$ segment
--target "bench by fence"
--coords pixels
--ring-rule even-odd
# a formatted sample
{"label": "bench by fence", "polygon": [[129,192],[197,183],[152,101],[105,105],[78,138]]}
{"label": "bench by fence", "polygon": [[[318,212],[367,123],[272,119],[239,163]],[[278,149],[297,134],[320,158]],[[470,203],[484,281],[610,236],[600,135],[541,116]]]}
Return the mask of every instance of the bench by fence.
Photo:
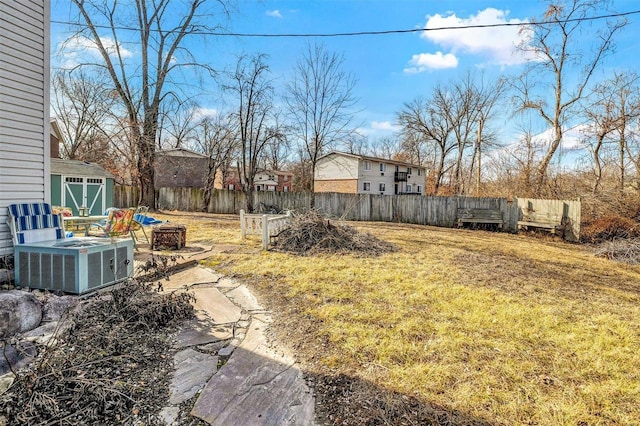
{"label": "bench by fence", "polygon": [[262,239],[262,249],[267,251],[271,238],[279,234],[283,229],[287,227],[291,219],[290,211],[283,215],[267,214],[248,214],[243,211],[245,210],[240,210],[241,233],[243,240],[248,235],[261,235]]}
{"label": "bench by fence", "polygon": [[478,223],[487,224],[496,224],[501,229],[504,223],[500,209],[489,209],[467,208],[457,208],[457,226],[460,227],[465,223],[480,224]]}
{"label": "bench by fence", "polygon": [[563,216],[546,212],[545,213],[529,212],[523,212],[522,218],[517,223],[519,230],[523,228],[536,228],[549,229],[553,234],[557,231],[563,231],[564,227],[564,223]]}

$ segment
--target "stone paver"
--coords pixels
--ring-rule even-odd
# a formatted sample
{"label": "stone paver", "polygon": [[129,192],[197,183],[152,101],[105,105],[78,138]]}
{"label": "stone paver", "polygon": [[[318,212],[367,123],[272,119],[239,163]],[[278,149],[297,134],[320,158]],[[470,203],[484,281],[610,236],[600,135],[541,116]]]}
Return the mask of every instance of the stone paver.
{"label": "stone paver", "polygon": [[[295,362],[278,347],[270,347],[266,337],[266,330],[271,320],[271,316],[243,284],[196,265],[170,277],[169,285],[164,285],[165,291],[188,287],[194,293],[197,300],[194,305],[199,319],[186,323],[176,339],[176,346],[184,349],[176,354],[174,361],[176,369],[173,380],[169,405],[159,414],[167,425],[174,424],[180,415],[180,404],[200,393],[190,413],[213,426],[222,425],[263,426],[272,425],[314,425],[314,398]],[[228,360],[216,373],[219,358]]]}
{"label": "stone paver", "polygon": [[169,280],[163,280],[163,287],[165,291],[195,285],[193,284],[211,283],[215,283],[220,279],[220,275],[206,268],[198,267],[192,267],[181,271],[169,277]]}
{"label": "stone paver", "polygon": [[206,311],[211,319],[217,324],[236,323],[240,318],[242,309],[233,303],[223,294],[217,288],[197,287],[193,287],[193,291],[196,297],[195,308]]}
{"label": "stone paver", "polygon": [[199,321],[189,321],[185,323],[184,327],[176,337],[175,345],[179,348],[182,348],[208,344],[220,341],[228,340],[233,337],[233,325],[226,324],[222,325],[214,324],[209,321]]}
{"label": "stone paver", "polygon": [[248,311],[260,311],[264,310],[257,300],[244,285],[241,285],[236,288],[232,290],[225,293],[226,296],[232,299],[235,303],[239,305],[244,309]]}
{"label": "stone paver", "polygon": [[314,403],[312,394],[302,377],[302,373],[291,359],[283,357],[269,348],[264,333],[264,328],[258,323],[250,327],[246,337],[227,362],[211,379],[204,388],[190,413],[212,425],[244,425],[248,426],[277,425],[314,425]]}
{"label": "stone paver", "polygon": [[174,359],[174,363],[176,370],[171,385],[169,401],[169,405],[177,405],[193,397],[217,371],[218,356],[206,354],[188,348],[176,353]]}

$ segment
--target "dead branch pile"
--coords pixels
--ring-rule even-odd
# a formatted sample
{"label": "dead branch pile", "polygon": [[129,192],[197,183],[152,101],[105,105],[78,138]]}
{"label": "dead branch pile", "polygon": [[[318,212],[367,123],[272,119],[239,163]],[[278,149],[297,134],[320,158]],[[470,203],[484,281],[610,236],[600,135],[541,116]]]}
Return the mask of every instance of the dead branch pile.
{"label": "dead branch pile", "polygon": [[632,219],[627,218],[616,215],[610,215],[602,217],[582,226],[581,235],[582,240],[589,243],[597,243],[619,239],[640,237],[640,227],[637,222]]}
{"label": "dead branch pile", "polygon": [[596,256],[602,257],[616,261],[634,265],[640,264],[640,238],[634,238],[630,239],[616,239],[602,243],[596,250]]}
{"label": "dead branch pile", "polygon": [[168,397],[169,383],[173,369],[172,346],[173,326],[179,321],[193,316],[192,293],[156,293],[152,288],[153,284],[130,280],[118,288],[86,301],[64,320],[68,328],[55,342],[42,349],[31,368],[19,372],[13,384],[0,398],[0,423],[16,425],[52,424],[79,425],[138,424],[163,424],[156,416]]}
{"label": "dead branch pile", "polygon": [[378,255],[397,250],[393,244],[383,241],[370,234],[361,232],[346,224],[326,219],[316,209],[294,217],[289,227],[280,232],[277,237],[274,249],[282,251],[306,255],[321,253],[344,253],[348,252],[369,255]]}

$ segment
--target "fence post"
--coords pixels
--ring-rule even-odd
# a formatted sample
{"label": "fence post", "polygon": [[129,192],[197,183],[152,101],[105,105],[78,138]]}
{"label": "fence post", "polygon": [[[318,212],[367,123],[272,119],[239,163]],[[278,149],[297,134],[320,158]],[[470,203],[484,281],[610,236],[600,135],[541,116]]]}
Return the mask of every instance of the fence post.
{"label": "fence post", "polygon": [[264,251],[268,250],[269,237],[268,222],[268,217],[266,214],[262,216],[262,247]]}
{"label": "fence post", "polygon": [[241,209],[240,212],[241,230],[241,238],[244,239],[245,239],[246,235],[246,229],[245,218],[244,216],[245,214],[243,209]]}

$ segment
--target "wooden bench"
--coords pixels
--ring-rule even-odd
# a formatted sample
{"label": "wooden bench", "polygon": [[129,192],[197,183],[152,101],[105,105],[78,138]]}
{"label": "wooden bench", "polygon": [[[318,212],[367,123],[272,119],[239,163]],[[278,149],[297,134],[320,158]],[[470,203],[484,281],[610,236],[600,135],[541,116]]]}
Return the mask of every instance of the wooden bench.
{"label": "wooden bench", "polygon": [[518,229],[525,228],[535,228],[548,229],[553,233],[564,230],[564,224],[563,217],[559,215],[547,214],[536,214],[534,211],[529,213],[523,214],[522,218],[517,223]]}
{"label": "wooden bench", "polygon": [[487,224],[496,224],[501,229],[504,223],[500,209],[488,209],[466,208],[457,208],[457,226],[460,227],[465,223],[480,224],[478,223]]}

